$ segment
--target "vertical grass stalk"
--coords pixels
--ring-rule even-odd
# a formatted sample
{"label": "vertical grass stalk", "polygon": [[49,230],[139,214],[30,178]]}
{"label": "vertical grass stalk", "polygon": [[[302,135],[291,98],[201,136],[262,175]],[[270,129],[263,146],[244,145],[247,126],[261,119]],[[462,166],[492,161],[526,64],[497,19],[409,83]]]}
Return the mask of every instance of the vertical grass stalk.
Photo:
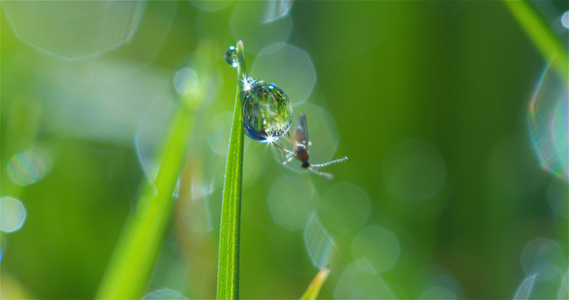
{"label": "vertical grass stalk", "polygon": [[[185,93],[181,99],[181,103],[173,119],[159,155],[160,167],[154,183],[148,183],[144,186],[135,210],[126,221],[125,227],[118,241],[97,294],[98,299],[141,299],[146,289],[168,226],[174,203],[173,194],[186,156],[196,111],[204,101],[210,82],[205,80],[200,82],[200,86]],[[203,64],[208,65],[210,59],[201,55],[200,59]],[[198,50],[198,55],[203,53]]]}
{"label": "vertical grass stalk", "polygon": [[239,262],[241,202],[243,158],[244,130],[242,120],[242,105],[241,100],[242,78],[246,73],[243,42],[239,41],[237,44],[238,69],[237,84],[237,89],[226,165],[222,205],[219,247],[217,293],[217,299],[239,299]]}

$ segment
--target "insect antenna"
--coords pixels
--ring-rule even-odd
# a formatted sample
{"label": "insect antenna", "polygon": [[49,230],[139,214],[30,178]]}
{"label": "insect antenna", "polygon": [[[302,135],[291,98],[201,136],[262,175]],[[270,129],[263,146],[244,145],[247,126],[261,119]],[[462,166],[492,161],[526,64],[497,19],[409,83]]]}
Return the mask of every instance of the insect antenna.
{"label": "insect antenna", "polygon": [[341,162],[347,160],[348,158],[346,155],[345,157],[338,159],[333,160],[325,163],[315,164],[311,164],[311,167],[314,168],[318,168],[327,166]]}
{"label": "insect antenna", "polygon": [[311,167],[309,167],[308,170],[313,173],[317,175],[325,177],[330,180],[333,179],[333,175],[329,173],[317,171],[315,170]]}

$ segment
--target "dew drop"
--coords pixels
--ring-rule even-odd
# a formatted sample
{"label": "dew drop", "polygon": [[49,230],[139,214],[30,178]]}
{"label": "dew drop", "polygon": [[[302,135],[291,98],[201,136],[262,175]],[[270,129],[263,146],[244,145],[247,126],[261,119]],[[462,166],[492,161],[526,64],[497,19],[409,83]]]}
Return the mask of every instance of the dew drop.
{"label": "dew drop", "polygon": [[266,82],[262,80],[257,80],[251,77],[246,77],[243,81],[241,95],[243,110],[243,122],[246,134],[251,138],[260,142],[267,143],[274,142],[287,133],[291,126],[293,115],[293,110],[289,98],[283,90],[274,84]]}
{"label": "dew drop", "polygon": [[233,67],[237,67],[239,63],[238,62],[237,54],[237,50],[235,46],[230,46],[226,52],[225,53],[225,61],[230,65]]}

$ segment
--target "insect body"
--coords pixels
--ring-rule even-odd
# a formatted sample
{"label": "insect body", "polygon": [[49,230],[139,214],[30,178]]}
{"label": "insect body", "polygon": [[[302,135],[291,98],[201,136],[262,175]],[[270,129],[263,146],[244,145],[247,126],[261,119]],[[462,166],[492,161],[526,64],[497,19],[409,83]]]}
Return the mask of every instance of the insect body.
{"label": "insect body", "polygon": [[302,162],[301,167],[308,170],[312,173],[332,179],[333,175],[329,173],[317,171],[316,168],[324,167],[347,160],[349,158],[345,157],[329,161],[325,163],[315,164],[309,164],[309,152],[308,148],[311,144],[308,138],[308,131],[306,117],[304,113],[300,113],[298,122],[294,136],[294,140],[290,139],[290,133],[285,139],[293,146],[293,150],[287,149],[279,143],[274,143],[278,148],[286,153],[285,159],[283,160],[283,164],[287,164],[295,158]]}

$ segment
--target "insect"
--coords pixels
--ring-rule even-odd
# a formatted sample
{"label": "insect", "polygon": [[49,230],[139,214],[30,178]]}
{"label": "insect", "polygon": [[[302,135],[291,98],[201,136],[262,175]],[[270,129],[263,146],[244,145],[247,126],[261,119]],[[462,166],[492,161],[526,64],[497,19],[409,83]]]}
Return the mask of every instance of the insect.
{"label": "insect", "polygon": [[306,117],[304,113],[301,113],[299,117],[298,122],[294,136],[294,141],[290,136],[290,132],[283,138],[286,140],[293,146],[293,150],[290,150],[285,147],[279,142],[274,143],[280,151],[284,151],[285,155],[283,162],[284,165],[288,164],[295,158],[299,160],[303,169],[306,169],[315,174],[331,179],[334,178],[332,174],[315,170],[315,169],[327,166],[347,160],[349,158],[345,157],[329,161],[325,163],[315,164],[311,164],[309,161],[309,151],[308,147],[312,145],[308,138],[308,130]]}

